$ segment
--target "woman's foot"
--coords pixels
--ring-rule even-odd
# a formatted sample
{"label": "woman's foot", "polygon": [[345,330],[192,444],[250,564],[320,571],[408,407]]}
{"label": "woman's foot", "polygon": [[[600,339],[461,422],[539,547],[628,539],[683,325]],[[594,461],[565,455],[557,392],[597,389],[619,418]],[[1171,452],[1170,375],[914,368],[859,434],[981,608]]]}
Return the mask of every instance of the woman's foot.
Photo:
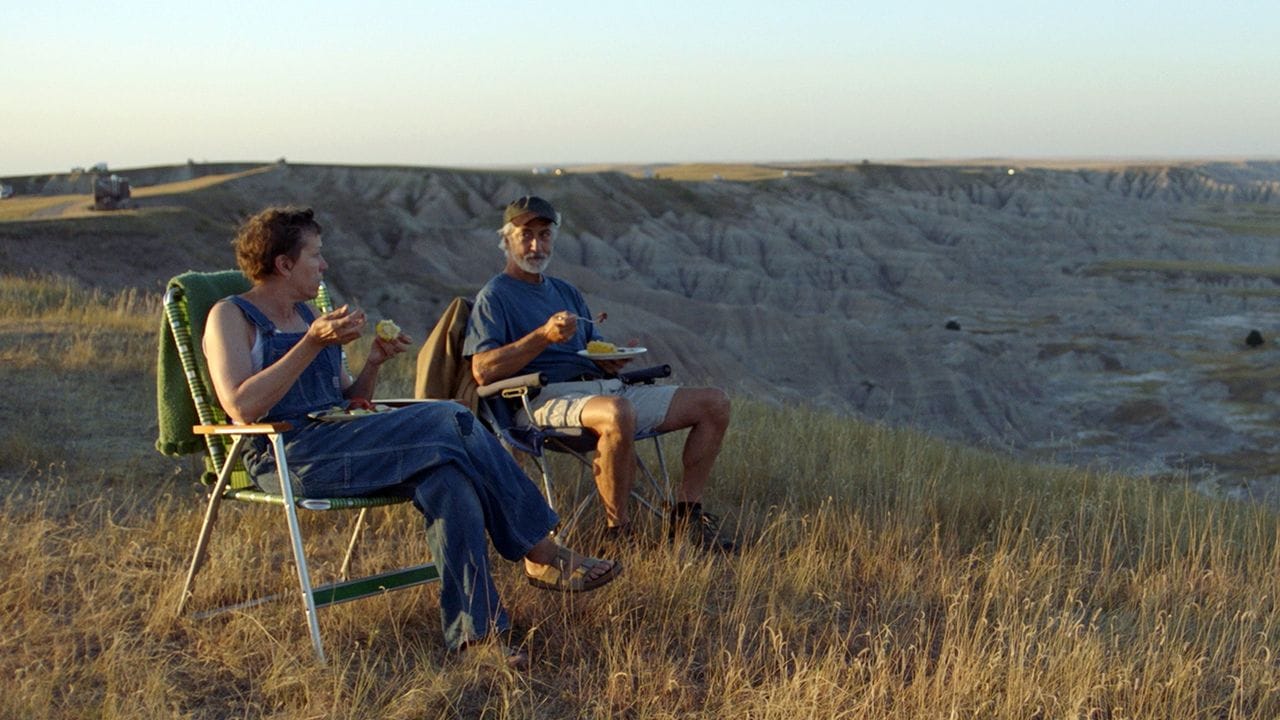
{"label": "woman's foot", "polygon": [[532,549],[525,557],[525,572],[530,584],[543,589],[565,592],[584,592],[596,589],[611,581],[622,572],[620,562],[594,558],[577,553],[546,538]]}

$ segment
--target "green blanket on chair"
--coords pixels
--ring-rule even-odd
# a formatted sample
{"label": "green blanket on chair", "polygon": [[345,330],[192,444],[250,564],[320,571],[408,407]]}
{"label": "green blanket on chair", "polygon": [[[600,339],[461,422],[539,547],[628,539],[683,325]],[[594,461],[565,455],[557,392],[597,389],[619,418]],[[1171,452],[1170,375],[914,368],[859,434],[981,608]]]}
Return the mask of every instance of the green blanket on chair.
{"label": "green blanket on chair", "polygon": [[[201,423],[187,379],[180,352],[166,313],[161,319],[158,341],[157,396],[158,438],[156,442],[157,450],[167,455],[180,455],[205,451],[205,442],[192,432],[192,426]],[[216,301],[225,297],[247,291],[251,284],[238,269],[209,273],[188,272],[169,280],[169,288],[180,288],[187,302],[189,328],[194,351],[193,358],[200,380],[208,390],[209,400],[214,401],[213,392],[201,347],[201,342],[209,310]]]}

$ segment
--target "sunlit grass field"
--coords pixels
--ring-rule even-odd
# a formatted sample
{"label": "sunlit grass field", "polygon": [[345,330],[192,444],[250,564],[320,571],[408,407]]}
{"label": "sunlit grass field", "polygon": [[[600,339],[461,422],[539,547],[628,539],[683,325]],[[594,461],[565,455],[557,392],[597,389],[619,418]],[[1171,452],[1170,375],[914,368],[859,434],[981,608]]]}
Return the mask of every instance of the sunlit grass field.
{"label": "sunlit grass field", "polygon": [[[607,588],[577,598],[545,593],[523,584],[519,567],[497,560],[498,584],[532,655],[532,669],[515,674],[484,652],[460,659],[444,653],[434,586],[323,610],[320,619],[330,663],[314,663],[299,602],[277,603],[207,619],[174,616],[182,575],[200,523],[203,499],[192,462],[156,454],[154,380],[158,298],[132,293],[106,295],[54,278],[0,278],[0,577],[0,717],[29,718],[471,718],[1272,718],[1280,716],[1277,522],[1265,508],[1209,500],[1181,487],[1066,469],[1043,468],[895,429],[736,397],[735,416],[708,504],[741,530],[745,550],[734,558],[708,558],[675,551],[657,542],[622,557],[626,574]],[[196,590],[195,610],[290,586],[291,562],[278,508],[225,507],[212,556]],[[420,519],[399,507],[374,519],[357,560],[366,567],[419,559],[425,552]],[[342,549],[342,517],[307,515],[303,530],[318,542],[319,573],[332,573]],[[384,371],[385,396],[409,395],[414,361],[406,356]]]}

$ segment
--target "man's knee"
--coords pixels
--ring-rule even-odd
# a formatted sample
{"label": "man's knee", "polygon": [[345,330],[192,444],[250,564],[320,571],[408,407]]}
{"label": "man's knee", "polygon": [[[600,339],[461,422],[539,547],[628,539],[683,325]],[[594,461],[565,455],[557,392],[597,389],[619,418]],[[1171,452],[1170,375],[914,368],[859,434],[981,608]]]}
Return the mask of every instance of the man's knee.
{"label": "man's knee", "polygon": [[600,434],[619,434],[628,437],[635,434],[636,420],[636,412],[631,402],[624,398],[612,396],[597,396],[591,400],[582,415],[583,425]]}
{"label": "man's knee", "polygon": [[727,393],[723,390],[719,388],[711,388],[713,411],[718,417],[722,417],[727,422],[731,414],[731,401]]}
{"label": "man's knee", "polygon": [[699,414],[701,419],[718,427],[727,428],[729,424],[731,415],[731,402],[727,394],[721,388],[700,388],[699,393]]}
{"label": "man's knee", "polygon": [[664,432],[693,427],[713,427],[722,431],[728,428],[731,411],[731,405],[727,394],[719,388],[688,388],[680,387],[676,392],[667,411],[666,417],[657,429]]}

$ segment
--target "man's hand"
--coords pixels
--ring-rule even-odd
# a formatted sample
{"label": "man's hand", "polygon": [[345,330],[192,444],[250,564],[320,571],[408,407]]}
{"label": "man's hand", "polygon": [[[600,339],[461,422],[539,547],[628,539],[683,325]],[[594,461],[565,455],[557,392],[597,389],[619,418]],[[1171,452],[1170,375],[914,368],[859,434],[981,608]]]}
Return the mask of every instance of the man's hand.
{"label": "man's hand", "polygon": [[613,376],[619,374],[624,369],[626,365],[632,362],[632,358],[624,358],[613,360],[594,360],[595,364],[599,367],[609,376]]}
{"label": "man's hand", "polygon": [[552,315],[541,328],[544,338],[551,344],[564,342],[574,336],[577,330],[577,323],[576,316],[568,312],[559,312]]}

